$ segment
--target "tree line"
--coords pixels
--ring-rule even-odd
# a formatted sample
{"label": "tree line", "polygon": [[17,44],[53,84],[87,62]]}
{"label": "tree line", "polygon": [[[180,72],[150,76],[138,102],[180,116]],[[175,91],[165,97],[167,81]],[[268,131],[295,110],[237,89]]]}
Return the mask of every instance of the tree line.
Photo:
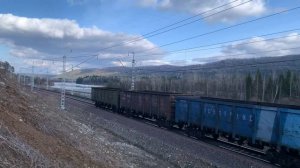
{"label": "tree line", "polygon": [[[173,74],[160,74],[138,75],[136,76],[135,87],[136,90],[147,90],[169,92],[176,92],[192,94],[203,96],[234,99],[239,100],[266,102],[290,104],[300,104],[300,78],[299,73],[295,71],[293,72],[289,70],[283,71],[263,71],[258,70],[246,73],[206,72],[193,72]],[[76,83],[81,84],[106,85],[104,86],[119,88],[129,90],[131,85],[131,76],[87,76],[85,77],[81,77],[76,80]]]}
{"label": "tree line", "polygon": [[0,69],[3,69],[5,72],[14,73],[15,70],[13,66],[12,66],[7,62],[6,61],[4,62],[0,61]]}

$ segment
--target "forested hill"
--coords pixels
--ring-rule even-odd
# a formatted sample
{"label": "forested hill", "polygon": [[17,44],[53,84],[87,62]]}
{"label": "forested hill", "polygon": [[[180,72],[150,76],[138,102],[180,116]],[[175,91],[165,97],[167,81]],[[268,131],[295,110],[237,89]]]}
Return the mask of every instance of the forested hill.
{"label": "forested hill", "polygon": [[267,72],[274,72],[272,71],[280,72],[288,70],[295,71],[300,71],[300,55],[288,55],[290,56],[274,57],[263,57],[259,58],[241,59],[230,59],[203,64],[194,65],[186,66],[173,66],[167,65],[157,66],[141,67],[137,69],[139,74],[147,74],[157,72],[171,73],[172,72],[176,73],[187,72],[198,72],[202,73],[219,72],[223,72],[230,73],[234,72],[247,73],[249,72],[254,73],[259,69],[262,73]]}
{"label": "forested hill", "polygon": [[[224,73],[231,73],[235,72],[244,73],[255,73],[259,69],[262,73],[267,72],[267,73],[276,72],[282,72],[288,70],[295,71],[299,72],[300,68],[300,55],[288,55],[290,56],[274,57],[265,57],[245,59],[230,59],[203,64],[184,66],[163,65],[159,66],[145,66],[136,68],[136,74],[141,76],[154,74],[161,73],[172,75],[180,73],[189,72],[197,72],[206,74],[217,73],[221,72]],[[89,69],[75,70],[66,75],[70,78],[74,79],[79,77],[92,76],[106,76],[131,75],[131,67],[107,67],[109,68],[97,69]]]}
{"label": "forested hill", "polygon": [[[226,98],[242,100],[247,100],[273,102],[288,104],[293,104],[300,105],[300,55],[292,55],[292,56],[249,59],[234,59],[219,61],[212,63],[201,65],[194,65],[182,67],[168,65],[158,66],[138,67],[136,70],[136,77],[135,84],[136,90],[149,90],[175,92],[188,93],[194,93],[205,96]],[[78,78],[76,83],[85,84],[97,84],[106,85],[110,87],[117,87],[129,89],[131,84],[131,68],[107,68],[102,70],[106,75],[90,75]],[[112,75],[107,75],[108,72]]]}

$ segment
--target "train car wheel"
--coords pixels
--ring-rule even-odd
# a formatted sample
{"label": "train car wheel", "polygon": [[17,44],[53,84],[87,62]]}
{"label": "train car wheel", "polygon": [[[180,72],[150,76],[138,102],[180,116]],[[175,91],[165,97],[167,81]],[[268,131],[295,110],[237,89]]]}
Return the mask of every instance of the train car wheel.
{"label": "train car wheel", "polygon": [[238,142],[237,140],[238,145],[243,145],[245,140],[244,138],[239,138]]}
{"label": "train car wheel", "polygon": [[275,149],[269,149],[268,151],[267,149],[266,155],[268,160],[272,163],[277,163],[278,162],[278,158],[279,154]]}
{"label": "train car wheel", "polygon": [[213,134],[213,138],[217,140],[219,138],[219,134]]}
{"label": "train car wheel", "polygon": [[197,130],[195,134],[195,136],[199,139],[205,138],[204,137],[205,135],[204,134],[201,130]]}

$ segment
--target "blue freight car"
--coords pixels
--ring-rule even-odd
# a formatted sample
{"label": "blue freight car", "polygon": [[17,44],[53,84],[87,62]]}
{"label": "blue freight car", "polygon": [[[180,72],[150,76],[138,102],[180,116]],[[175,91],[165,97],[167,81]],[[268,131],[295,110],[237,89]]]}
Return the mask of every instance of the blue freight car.
{"label": "blue freight car", "polygon": [[265,145],[270,147],[268,152],[274,159],[274,156],[280,156],[280,153],[287,153],[298,156],[300,149],[300,108],[296,106],[287,106],[263,103],[238,101],[222,99],[199,97],[176,97],[175,120],[178,126],[183,127],[187,130],[188,133],[196,136],[202,136],[206,134],[212,135],[215,139],[221,136],[228,138],[229,141],[235,141],[241,144],[247,143],[253,146],[263,148]]}

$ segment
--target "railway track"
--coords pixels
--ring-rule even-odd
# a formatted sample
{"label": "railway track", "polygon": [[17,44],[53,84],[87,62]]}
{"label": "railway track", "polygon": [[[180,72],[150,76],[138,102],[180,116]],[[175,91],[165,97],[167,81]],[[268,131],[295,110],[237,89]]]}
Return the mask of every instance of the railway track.
{"label": "railway track", "polygon": [[[67,98],[78,101],[89,104],[94,105],[93,101],[90,100],[90,99],[77,96],[71,95],[66,93],[66,98]],[[49,90],[41,88],[35,90],[37,91],[50,92],[56,94],[60,94],[60,92],[53,90]]]}
{"label": "railway track", "polygon": [[[215,146],[224,150],[225,150],[241,155],[251,158],[260,162],[262,162],[278,167],[283,167],[277,164],[274,164],[267,160],[265,152],[261,150],[256,149],[246,146],[241,146],[234,143],[228,142],[224,139],[220,139],[216,140],[212,137],[208,136],[206,136],[200,139],[196,137],[190,136],[180,129],[175,127],[169,128],[164,127],[160,126],[152,119],[144,118],[140,116],[130,116],[130,118],[134,118],[134,119],[144,123],[145,124],[149,125],[163,129],[174,132],[178,135],[190,138],[194,141],[199,141],[204,142],[210,145]],[[82,98],[77,96],[69,95],[71,94],[66,94],[66,98],[82,103],[92,105],[94,108],[94,102],[87,98]],[[45,92],[56,94],[61,94],[57,91],[43,89],[40,89],[36,91],[40,91]],[[105,109],[104,110],[112,112],[111,111],[110,109]],[[119,113],[114,113],[117,114]]]}

